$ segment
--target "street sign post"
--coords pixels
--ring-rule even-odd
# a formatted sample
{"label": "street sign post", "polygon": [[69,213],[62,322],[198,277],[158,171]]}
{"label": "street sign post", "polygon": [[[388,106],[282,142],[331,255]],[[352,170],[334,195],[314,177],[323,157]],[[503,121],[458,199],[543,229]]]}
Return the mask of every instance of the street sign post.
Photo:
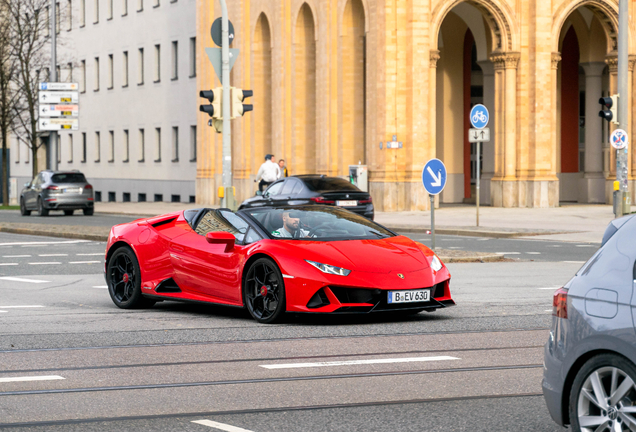
{"label": "street sign post", "polygon": [[79,114],[79,105],[75,104],[67,105],[56,105],[40,104],[39,109],[40,117],[77,117]]}
{"label": "street sign post", "polygon": [[490,129],[485,127],[489,124],[489,113],[487,108],[481,104],[477,104],[470,110],[470,122],[474,129],[469,129],[469,134],[468,138],[470,143],[476,143],[476,226],[479,226],[480,187],[480,173],[481,151],[481,142],[490,142]]}
{"label": "street sign post", "polygon": [[75,91],[70,92],[58,91],[39,91],[39,104],[77,104],[79,101],[79,92]]}
{"label": "street sign post", "polygon": [[79,130],[79,119],[75,118],[40,118],[38,122],[38,131],[49,131],[72,130],[74,131]]}
{"label": "street sign post", "polygon": [[422,173],[422,181],[426,191],[429,193],[430,199],[431,221],[432,249],[435,250],[435,230],[434,207],[434,196],[442,192],[446,184],[447,178],[447,172],[444,163],[440,160],[435,158],[428,161],[424,167]]}
{"label": "street sign post", "polygon": [[79,91],[79,87],[78,83],[70,83],[48,82],[39,83],[39,91]]}

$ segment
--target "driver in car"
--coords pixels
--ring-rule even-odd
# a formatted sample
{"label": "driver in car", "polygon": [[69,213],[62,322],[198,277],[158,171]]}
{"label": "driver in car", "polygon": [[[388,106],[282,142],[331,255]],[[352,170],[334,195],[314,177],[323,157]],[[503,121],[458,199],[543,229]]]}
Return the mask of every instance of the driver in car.
{"label": "driver in car", "polygon": [[283,212],[283,227],[279,229],[272,232],[273,236],[281,238],[303,238],[309,237],[309,231],[304,229],[300,228],[300,217],[290,217],[293,216],[299,216],[298,212],[294,212],[292,215],[291,212]]}

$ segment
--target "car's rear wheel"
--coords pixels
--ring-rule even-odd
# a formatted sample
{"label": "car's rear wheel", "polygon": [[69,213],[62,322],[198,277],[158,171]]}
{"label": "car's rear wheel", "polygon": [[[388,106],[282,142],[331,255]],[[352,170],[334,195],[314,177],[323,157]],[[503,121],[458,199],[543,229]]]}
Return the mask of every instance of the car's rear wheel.
{"label": "car's rear wheel", "polygon": [[29,216],[31,213],[31,211],[27,209],[23,198],[21,198],[20,201],[20,211],[22,216]]}
{"label": "car's rear wheel", "polygon": [[243,284],[243,295],[246,306],[251,316],[257,321],[261,323],[273,323],[280,319],[284,313],[286,307],[285,290],[282,275],[278,267],[271,259],[265,258],[260,258],[253,263],[249,268]]}
{"label": "car's rear wheel", "polygon": [[43,217],[49,215],[49,209],[46,209],[43,204],[42,197],[38,198],[38,214]]}
{"label": "car's rear wheel", "polygon": [[83,214],[86,216],[92,216],[94,213],[94,208],[84,208],[83,210]]}
{"label": "car's rear wheel", "polygon": [[74,214],[74,210],[64,210],[64,214],[67,216],[72,216]]}
{"label": "car's rear wheel", "polygon": [[133,251],[128,247],[121,247],[115,251],[108,261],[106,275],[109,293],[116,306],[123,309],[128,309],[146,307],[152,306],[155,302],[152,300],[144,298],[141,293],[141,275],[138,261]]}
{"label": "car's rear wheel", "polygon": [[610,432],[631,431],[636,429],[636,367],[627,358],[612,354],[602,354],[589,359],[577,374],[574,380],[570,394],[569,407],[570,422],[574,431],[588,432],[593,431],[605,431]]}

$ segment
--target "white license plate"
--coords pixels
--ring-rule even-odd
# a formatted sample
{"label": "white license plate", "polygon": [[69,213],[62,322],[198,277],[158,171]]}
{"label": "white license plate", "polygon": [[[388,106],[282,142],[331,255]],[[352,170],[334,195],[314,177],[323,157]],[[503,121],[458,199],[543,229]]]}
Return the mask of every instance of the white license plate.
{"label": "white license plate", "polygon": [[78,193],[80,192],[80,188],[66,188],[62,191],[65,193]]}
{"label": "white license plate", "polygon": [[338,206],[344,207],[349,206],[357,206],[357,201],[355,200],[340,200],[336,202],[337,207]]}
{"label": "white license plate", "polygon": [[398,303],[402,303],[421,302],[430,300],[430,289],[423,289],[421,290],[414,290],[392,291],[388,291],[388,304]]}

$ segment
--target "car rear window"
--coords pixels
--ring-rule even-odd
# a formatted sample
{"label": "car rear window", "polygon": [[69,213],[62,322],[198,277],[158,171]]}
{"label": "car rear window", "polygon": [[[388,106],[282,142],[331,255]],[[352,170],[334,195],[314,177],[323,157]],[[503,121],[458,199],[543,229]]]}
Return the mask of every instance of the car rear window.
{"label": "car rear window", "polygon": [[66,173],[62,174],[57,174],[53,175],[51,179],[52,183],[86,183],[86,177],[81,173]]}
{"label": "car rear window", "polygon": [[316,192],[337,191],[360,191],[357,187],[348,181],[344,179],[336,177],[323,177],[321,178],[311,178],[303,179],[303,181],[308,188],[312,191]]}

